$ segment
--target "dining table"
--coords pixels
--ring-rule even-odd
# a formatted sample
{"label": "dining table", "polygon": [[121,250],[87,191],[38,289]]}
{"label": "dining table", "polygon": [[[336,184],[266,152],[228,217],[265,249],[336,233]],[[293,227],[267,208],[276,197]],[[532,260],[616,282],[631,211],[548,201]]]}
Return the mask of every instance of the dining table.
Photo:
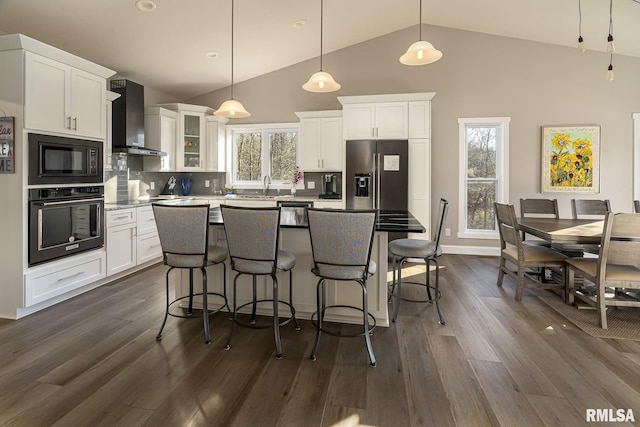
{"label": "dining table", "polygon": [[546,241],[554,245],[596,245],[601,243],[601,239],[604,226],[604,220],[600,219],[566,219],[544,218],[527,217],[518,219],[518,225],[520,230],[526,233]]}

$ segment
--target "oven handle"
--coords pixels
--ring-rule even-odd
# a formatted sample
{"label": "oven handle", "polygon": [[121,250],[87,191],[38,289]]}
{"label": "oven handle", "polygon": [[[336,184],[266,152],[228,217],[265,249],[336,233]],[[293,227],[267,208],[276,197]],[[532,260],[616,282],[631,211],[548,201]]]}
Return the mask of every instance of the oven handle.
{"label": "oven handle", "polygon": [[40,203],[44,206],[49,206],[65,204],[73,204],[91,202],[100,201],[104,201],[104,198],[91,198],[93,199],[88,199],[68,200],[62,201],[48,202]]}

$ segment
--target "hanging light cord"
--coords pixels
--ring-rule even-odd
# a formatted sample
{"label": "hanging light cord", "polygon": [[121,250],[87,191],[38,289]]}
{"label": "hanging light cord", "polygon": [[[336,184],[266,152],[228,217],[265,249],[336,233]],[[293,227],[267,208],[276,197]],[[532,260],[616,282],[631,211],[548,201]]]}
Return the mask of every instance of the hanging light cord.
{"label": "hanging light cord", "polygon": [[610,10],[609,29],[609,38],[612,38],[613,29],[612,10],[612,4],[613,0],[610,0]]}
{"label": "hanging light cord", "polygon": [[320,43],[320,71],[323,71],[323,0],[321,0],[321,14]]}
{"label": "hanging light cord", "polygon": [[422,20],[421,22],[422,16],[422,0],[420,0],[419,15],[419,40],[422,40],[422,35],[421,29]]}
{"label": "hanging light cord", "polygon": [[583,40],[582,39],[581,31],[582,25],[582,19],[581,4],[581,0],[578,0],[579,19],[579,41]]}
{"label": "hanging light cord", "polygon": [[234,0],[232,0],[231,23],[231,99],[234,99]]}

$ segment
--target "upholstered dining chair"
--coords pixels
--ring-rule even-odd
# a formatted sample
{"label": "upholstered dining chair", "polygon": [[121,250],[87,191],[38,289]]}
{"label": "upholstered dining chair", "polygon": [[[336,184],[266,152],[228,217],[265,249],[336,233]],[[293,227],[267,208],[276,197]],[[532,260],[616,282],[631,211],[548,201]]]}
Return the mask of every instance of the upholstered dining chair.
{"label": "upholstered dining chair", "polygon": [[[437,221],[432,240],[408,239],[397,239],[390,242],[388,246],[389,253],[393,262],[393,280],[388,292],[388,301],[395,297],[395,307],[392,322],[396,321],[399,311],[401,301],[427,303],[431,304],[435,302],[440,324],[444,325],[445,321],[439,303],[441,296],[439,288],[439,279],[440,273],[438,259],[442,254],[440,242],[448,210],[449,202],[445,199],[440,199]],[[409,258],[423,259],[426,266],[425,283],[402,281],[402,267]],[[410,298],[402,296],[402,286],[404,282],[426,287],[426,298]],[[432,262],[435,267],[435,282],[433,287],[430,283],[430,266]],[[433,288],[434,295],[430,294]]]}
{"label": "upholstered dining chair", "polygon": [[[636,298],[629,298],[626,293],[626,289],[640,289],[640,259],[638,255],[640,251],[640,214],[619,213],[615,214],[610,212],[605,217],[604,229],[601,242],[601,250],[598,258],[573,258],[567,259],[566,281],[569,294],[569,302],[573,303],[575,298],[596,307],[600,325],[603,329],[607,329],[607,319],[606,310],[608,306],[627,306],[640,307],[640,301]],[[574,283],[575,276],[583,277],[596,285],[595,297],[584,295],[576,290]],[[607,288],[613,288],[614,292],[608,293]]]}
{"label": "upholstered dining chair", "polygon": [[[500,263],[497,285],[502,286],[505,273],[516,280],[516,286],[515,301],[521,301],[524,287],[533,287],[545,289],[561,288],[565,292],[564,284],[558,285],[551,282],[541,282],[524,271],[528,268],[554,268],[563,269],[566,256],[548,247],[536,245],[524,245],[522,239],[513,205],[503,204],[494,202],[496,216],[501,240]],[[516,267],[516,271],[512,271],[506,263],[512,264]],[[528,282],[524,283],[527,277]]]}
{"label": "upholstered dining chair", "polygon": [[[166,273],[166,307],[164,319],[156,338],[162,340],[162,332],[169,316],[184,318],[193,317],[194,303],[194,297],[201,297],[200,301],[204,327],[205,343],[210,344],[209,316],[221,310],[225,307],[229,308],[226,296],[226,269],[224,263],[227,257],[226,249],[208,244],[209,228],[209,204],[170,205],[159,203],[153,203],[152,205],[163,255],[163,263],[169,267]],[[181,296],[176,296],[171,301],[169,286],[169,273],[175,269],[189,269],[189,294]],[[208,291],[207,266],[222,265],[223,273],[223,292],[212,292]],[[193,274],[195,268],[202,272],[202,292],[194,292]],[[179,314],[176,310],[170,311],[174,305],[181,304],[185,300],[189,301],[185,313]],[[209,300],[211,296],[222,302],[216,309],[209,309]]]}
{"label": "upholstered dining chair", "polygon": [[[375,274],[377,266],[371,257],[377,210],[352,210],[348,211],[311,208],[307,210],[313,261],[312,273],[318,277],[317,291],[316,332],[316,339],[309,359],[315,360],[321,333],[324,332],[334,336],[349,337],[364,336],[365,343],[371,366],[376,367],[376,361],[371,343],[370,336],[375,325],[375,319],[368,311],[367,278]],[[363,332],[356,334],[341,334],[325,327],[324,317],[327,311],[335,308],[359,310],[362,314]],[[326,283],[327,279],[339,282],[353,281],[359,284],[362,292],[362,306],[336,305],[326,306]]]}
{"label": "upholstered dining chair", "polygon": [[[276,358],[282,358],[282,350],[279,328],[294,320],[297,331],[300,327],[295,317],[295,309],[293,305],[293,289],[292,270],[295,265],[296,259],[293,254],[279,249],[280,207],[251,208],[220,205],[232,269],[236,272],[233,288],[233,320],[227,341],[224,348],[229,350],[235,324],[250,328],[263,328],[256,324],[256,316],[257,304],[266,302],[272,303],[273,311],[273,328],[276,353]],[[237,306],[238,280],[242,275],[252,275],[252,300]],[[257,276],[269,276],[272,281],[272,298],[257,299]],[[280,301],[279,296],[279,282],[276,275],[281,272],[289,272],[289,301]],[[238,312],[247,306],[251,306],[251,315],[249,323],[241,322],[238,318]],[[287,305],[290,315],[281,322],[279,318],[279,304]]]}

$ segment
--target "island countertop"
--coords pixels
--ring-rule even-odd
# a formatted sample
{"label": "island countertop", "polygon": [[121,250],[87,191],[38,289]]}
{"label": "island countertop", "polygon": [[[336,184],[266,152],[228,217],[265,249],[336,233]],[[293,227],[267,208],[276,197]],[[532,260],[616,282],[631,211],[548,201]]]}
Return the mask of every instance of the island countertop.
{"label": "island countertop", "polygon": [[[387,232],[400,232],[423,233],[426,231],[423,225],[408,211],[380,210],[376,220],[376,231]],[[308,228],[308,223],[305,210],[307,208],[299,207],[281,207],[281,222],[280,224],[282,228],[299,228],[304,229]],[[221,212],[219,207],[211,208],[210,215],[210,225],[222,225],[223,223]]]}

